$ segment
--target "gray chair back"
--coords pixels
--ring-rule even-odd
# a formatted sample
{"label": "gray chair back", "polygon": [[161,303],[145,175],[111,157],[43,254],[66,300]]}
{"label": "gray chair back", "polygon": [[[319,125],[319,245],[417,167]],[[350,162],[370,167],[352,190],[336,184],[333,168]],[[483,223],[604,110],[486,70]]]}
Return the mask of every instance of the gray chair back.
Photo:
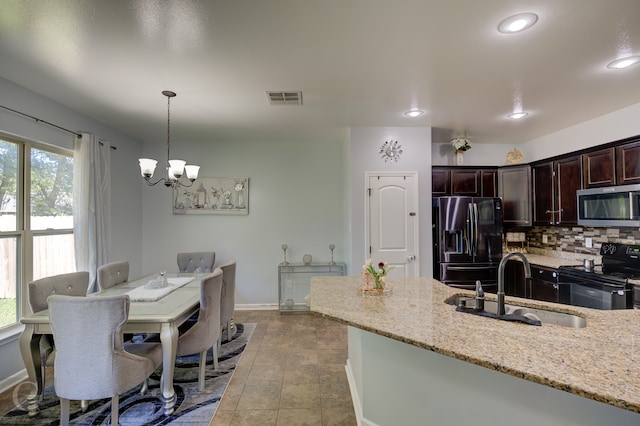
{"label": "gray chair back", "polygon": [[220,303],[223,271],[217,267],[214,272],[203,279],[200,285],[200,303],[199,314],[197,322],[183,334],[179,336],[178,345],[177,356],[189,355],[199,353],[216,345],[220,334]]}
{"label": "gray chair back", "polygon": [[128,281],[129,271],[129,261],[119,261],[110,263],[100,266],[97,270],[97,279],[98,291],[101,291],[110,288],[114,286]]}
{"label": "gray chair back", "polygon": [[179,272],[188,273],[193,273],[198,267],[201,272],[212,272],[215,261],[215,252],[192,252],[190,253],[177,253],[177,261]]}
{"label": "gray chair back", "polygon": [[[27,284],[27,294],[29,306],[33,314],[48,308],[47,300],[49,296],[56,295],[79,296],[86,296],[88,291],[90,274],[86,271],[62,274],[47,277],[32,281]],[[42,388],[46,388],[46,367],[52,367],[54,362],[56,353],[54,341],[51,335],[43,334],[39,341]],[[42,393],[41,398],[45,395]]]}
{"label": "gray chair back", "polygon": [[232,260],[219,266],[219,267],[223,272],[223,282],[221,300],[221,318],[220,320],[222,325],[227,324],[227,328],[234,315],[235,303],[236,273],[236,260]]}
{"label": "gray chair back", "polygon": [[123,330],[128,317],[130,303],[128,295],[123,295],[104,297],[73,297],[56,295],[49,298],[49,314],[51,326],[56,343],[57,353],[54,366],[55,370],[54,385],[56,393],[60,398],[71,400],[111,398],[143,382],[159,365],[161,357],[160,345],[140,344],[152,350],[149,357],[136,355],[125,350],[123,339]]}
{"label": "gray chair back", "polygon": [[214,369],[218,369],[218,347],[220,335],[220,303],[222,283],[222,269],[216,268],[214,272],[202,279],[200,286],[200,304],[198,320],[194,325],[178,337],[178,346],[176,356],[190,355],[199,353],[199,372],[198,376],[199,388],[202,391],[205,385],[205,378],[206,358],[209,348],[212,348],[213,356],[213,365]]}
{"label": "gray chair back", "polygon": [[28,300],[32,313],[48,309],[47,298],[52,295],[82,296],[86,296],[89,284],[89,272],[83,271],[73,273],[61,274],[39,279],[28,283]]}

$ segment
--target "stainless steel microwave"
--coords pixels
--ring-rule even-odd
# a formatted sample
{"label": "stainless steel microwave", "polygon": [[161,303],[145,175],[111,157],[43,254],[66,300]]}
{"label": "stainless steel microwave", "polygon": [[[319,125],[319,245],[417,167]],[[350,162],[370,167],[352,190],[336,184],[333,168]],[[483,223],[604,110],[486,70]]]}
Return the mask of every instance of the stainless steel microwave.
{"label": "stainless steel microwave", "polygon": [[578,215],[578,225],[597,227],[640,227],[640,184],[635,185],[629,185],[615,186],[578,190],[577,193]]}

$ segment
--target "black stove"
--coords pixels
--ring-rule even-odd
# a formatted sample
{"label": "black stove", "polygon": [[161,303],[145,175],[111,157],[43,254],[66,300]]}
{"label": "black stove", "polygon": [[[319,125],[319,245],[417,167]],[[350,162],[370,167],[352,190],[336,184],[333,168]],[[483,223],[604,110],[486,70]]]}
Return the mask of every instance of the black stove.
{"label": "black stove", "polygon": [[614,243],[606,243],[601,246],[600,253],[602,257],[602,264],[591,269],[587,269],[583,266],[564,266],[559,268],[559,283],[570,286],[569,297],[565,302],[573,305],[601,309],[628,309],[633,308],[633,286],[629,283],[629,279],[640,279],[640,246]]}

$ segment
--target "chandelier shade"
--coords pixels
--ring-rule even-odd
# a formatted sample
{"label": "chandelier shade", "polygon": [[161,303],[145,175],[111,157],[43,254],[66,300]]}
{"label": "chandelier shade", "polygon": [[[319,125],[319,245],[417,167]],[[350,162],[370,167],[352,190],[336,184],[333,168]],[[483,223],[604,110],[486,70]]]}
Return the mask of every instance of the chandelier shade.
{"label": "chandelier shade", "polygon": [[150,159],[146,158],[140,158],[139,161],[141,172],[142,177],[146,178],[150,178],[153,177],[154,172],[157,165],[157,160]]}
{"label": "chandelier shade", "polygon": [[[167,97],[167,163],[166,167],[167,173],[167,178],[161,178],[155,181],[151,181],[157,165],[157,160],[146,158],[139,158],[139,163],[141,175],[149,186],[155,185],[161,182],[167,187],[175,188],[183,186],[188,187],[192,186],[194,181],[197,179],[200,167],[196,165],[186,165],[186,161],[178,159],[171,159],[170,152],[170,99],[176,96],[176,93],[171,91],[163,91],[162,94]],[[180,180],[185,173],[188,183]]]}

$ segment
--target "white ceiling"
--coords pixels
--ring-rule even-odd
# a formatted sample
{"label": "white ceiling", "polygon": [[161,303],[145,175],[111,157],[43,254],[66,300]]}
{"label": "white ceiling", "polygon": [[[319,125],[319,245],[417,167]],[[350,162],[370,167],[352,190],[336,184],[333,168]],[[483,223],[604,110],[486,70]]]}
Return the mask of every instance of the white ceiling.
{"label": "white ceiling", "polygon": [[[437,133],[446,137],[466,135],[477,143],[520,143],[624,107],[640,102],[640,65],[616,71],[605,68],[607,63],[625,54],[640,54],[640,0],[253,0],[195,1],[1,0],[0,5],[0,76],[143,140],[166,143],[166,99],[160,91],[173,90],[179,95],[171,101],[172,139],[197,141],[270,140],[317,141],[344,137],[347,126],[430,126],[444,130]],[[537,24],[526,32],[506,36],[495,29],[502,19],[518,12],[535,12],[539,17]],[[302,90],[304,106],[269,106],[266,90]],[[517,122],[505,117],[519,104],[531,115]],[[402,113],[415,106],[427,113],[418,119],[407,118]]]}

